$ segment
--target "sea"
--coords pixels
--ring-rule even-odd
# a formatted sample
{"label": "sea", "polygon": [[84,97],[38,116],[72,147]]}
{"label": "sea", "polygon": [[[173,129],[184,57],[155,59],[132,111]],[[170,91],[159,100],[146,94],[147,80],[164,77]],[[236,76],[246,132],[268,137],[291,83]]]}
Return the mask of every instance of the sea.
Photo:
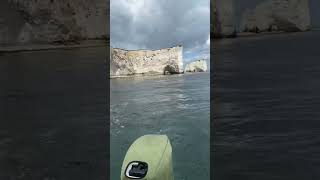
{"label": "sea", "polygon": [[33,180],[90,180],[106,180],[108,167],[107,122],[108,103],[107,98],[108,87],[106,63],[108,48],[104,47],[94,47],[96,48],[67,49],[5,53],[0,53],[0,180],[10,179]]}
{"label": "sea", "polygon": [[231,39],[215,40],[212,47],[214,67],[213,71],[214,77],[212,82],[213,102],[213,118],[211,126],[212,135],[211,154],[213,158],[213,179],[234,180],[281,180],[304,179],[320,179],[320,157],[320,50],[319,46],[320,38],[320,31],[312,31],[308,32],[261,35]]}
{"label": "sea", "polygon": [[193,74],[169,75],[135,77],[111,79],[110,82],[110,164],[111,180],[116,180],[120,179],[121,168],[123,160],[130,145],[139,137],[148,134],[166,134],[170,140],[172,147],[173,167],[175,180],[210,180],[210,77],[210,73],[195,73]]}

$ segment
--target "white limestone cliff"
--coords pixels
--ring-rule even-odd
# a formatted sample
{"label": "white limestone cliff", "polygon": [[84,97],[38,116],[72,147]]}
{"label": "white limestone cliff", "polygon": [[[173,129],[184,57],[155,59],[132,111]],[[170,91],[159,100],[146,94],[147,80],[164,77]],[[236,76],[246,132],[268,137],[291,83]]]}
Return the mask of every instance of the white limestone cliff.
{"label": "white limestone cliff", "polygon": [[110,77],[114,77],[131,75],[144,74],[176,74],[183,73],[183,58],[182,54],[183,46],[177,46],[175,47],[157,50],[125,50],[117,48],[111,48],[110,75]]}
{"label": "white limestone cliff", "polygon": [[263,31],[288,31],[286,32],[295,31],[305,31],[311,28],[311,23],[309,5],[309,0],[268,0],[259,4],[253,9],[247,9],[243,14],[242,19],[240,25],[240,31],[260,32]]}
{"label": "white limestone cliff", "polygon": [[207,70],[207,65],[206,60],[200,59],[202,60],[197,60],[190,63],[186,65],[185,70],[185,72],[206,72]]}
{"label": "white limestone cliff", "polygon": [[211,2],[212,18],[212,22],[211,27],[213,31],[213,38],[226,37],[233,37],[237,35],[235,33],[248,32],[282,31],[287,32],[308,31],[311,27],[311,16],[309,4],[309,0],[254,0],[250,1],[234,0],[214,0]]}
{"label": "white limestone cliff", "polygon": [[63,42],[93,39],[107,39],[108,30],[108,20],[107,15],[108,5],[107,1],[101,0],[2,0],[0,3],[0,44],[7,45],[12,45],[24,43],[34,44],[41,43]]}
{"label": "white limestone cliff", "polygon": [[213,30],[213,36],[214,38],[221,37],[227,37],[234,36],[236,32],[234,14],[234,0],[213,0],[211,3],[211,8],[213,17],[211,17],[213,20],[213,26],[211,27]]}

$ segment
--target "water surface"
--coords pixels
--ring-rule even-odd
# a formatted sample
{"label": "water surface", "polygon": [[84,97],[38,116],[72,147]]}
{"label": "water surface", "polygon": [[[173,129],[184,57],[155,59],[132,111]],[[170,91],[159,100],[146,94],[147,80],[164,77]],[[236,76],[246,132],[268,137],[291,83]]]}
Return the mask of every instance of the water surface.
{"label": "water surface", "polygon": [[296,33],[258,36],[214,41],[213,45],[214,71],[215,75],[213,87],[214,102],[213,106],[214,112],[212,128],[213,134],[212,154],[213,158],[213,179],[234,180],[281,180],[304,179],[320,179],[320,157],[320,82],[320,53],[319,48],[320,36],[319,32]]}
{"label": "water surface", "polygon": [[0,176],[1,180],[17,179],[26,180],[89,180],[107,180],[107,175],[107,129],[107,114],[108,108],[106,99],[108,90],[106,67],[107,48],[85,48],[83,49],[36,51],[0,54]]}
{"label": "water surface", "polygon": [[111,150],[111,180],[116,180],[120,179],[120,172],[123,159],[127,150],[133,141],[139,137],[146,134],[167,134],[172,144],[173,152],[173,161],[175,177],[176,180],[188,179],[189,180],[208,180],[210,172],[209,161],[209,140],[210,132],[209,125],[210,113],[209,102],[210,94],[209,73],[199,73],[195,74],[156,76],[152,76],[112,79],[110,83],[111,93],[110,109],[111,113],[110,132],[111,138],[110,142]]}

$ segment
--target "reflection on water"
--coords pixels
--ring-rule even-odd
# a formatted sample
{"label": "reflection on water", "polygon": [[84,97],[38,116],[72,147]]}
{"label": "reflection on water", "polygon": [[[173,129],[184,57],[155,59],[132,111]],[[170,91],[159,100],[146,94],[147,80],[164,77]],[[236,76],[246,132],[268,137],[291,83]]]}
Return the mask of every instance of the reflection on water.
{"label": "reflection on water", "polygon": [[182,179],[201,180],[209,179],[209,116],[210,112],[209,103],[209,73],[162,76],[152,76],[111,79],[110,85],[111,91],[110,97],[111,99],[110,107],[111,115],[110,129],[111,139],[111,180],[118,180],[120,176],[121,165],[126,152],[132,142],[137,138],[146,134],[167,134],[173,146],[173,159],[175,178],[178,180]]}

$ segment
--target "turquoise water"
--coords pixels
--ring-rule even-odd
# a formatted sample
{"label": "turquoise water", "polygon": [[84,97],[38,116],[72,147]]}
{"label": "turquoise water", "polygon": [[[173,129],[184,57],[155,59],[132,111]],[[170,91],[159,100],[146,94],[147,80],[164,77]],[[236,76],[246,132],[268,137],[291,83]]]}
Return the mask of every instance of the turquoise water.
{"label": "turquoise water", "polygon": [[167,134],[172,144],[173,152],[173,162],[175,177],[176,180],[205,180],[210,178],[210,159],[209,150],[210,130],[209,126],[210,118],[210,80],[209,73],[198,73],[196,74],[175,75],[163,76],[137,77],[118,79],[110,79],[110,86],[111,90],[110,99],[110,112],[111,116],[110,129],[110,164],[111,180],[116,180],[120,179],[120,172],[123,159],[127,150],[133,141],[139,137],[146,134]]}

